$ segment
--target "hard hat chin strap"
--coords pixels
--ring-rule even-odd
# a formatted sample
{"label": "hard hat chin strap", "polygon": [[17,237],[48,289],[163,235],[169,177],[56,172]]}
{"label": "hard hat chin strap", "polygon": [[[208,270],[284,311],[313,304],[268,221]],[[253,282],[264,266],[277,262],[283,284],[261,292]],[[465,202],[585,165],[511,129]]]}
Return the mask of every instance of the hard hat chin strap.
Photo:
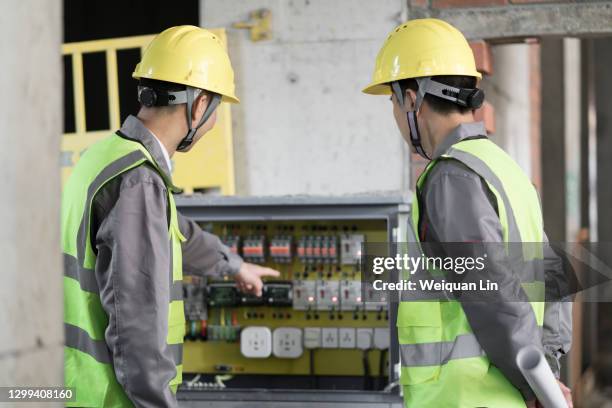
{"label": "hard hat chin strap", "polygon": [[186,113],[186,117],[189,129],[186,135],[179,144],[176,151],[184,151],[192,144],[196,133],[199,129],[211,116],[221,101],[221,95],[213,93],[210,101],[200,121],[196,127],[192,127],[192,121],[191,119],[193,103],[196,96],[195,94],[196,88],[187,85],[186,90],[186,102],[187,106]]}
{"label": "hard hat chin strap", "polygon": [[[407,119],[409,127],[411,144],[419,155],[428,160],[432,160],[427,154],[421,143],[421,137],[416,116],[416,115],[420,108],[424,95],[420,95],[421,86],[417,94],[417,98],[415,110],[407,112]],[[404,107],[404,94],[398,81],[391,82],[392,89],[401,107]]]}

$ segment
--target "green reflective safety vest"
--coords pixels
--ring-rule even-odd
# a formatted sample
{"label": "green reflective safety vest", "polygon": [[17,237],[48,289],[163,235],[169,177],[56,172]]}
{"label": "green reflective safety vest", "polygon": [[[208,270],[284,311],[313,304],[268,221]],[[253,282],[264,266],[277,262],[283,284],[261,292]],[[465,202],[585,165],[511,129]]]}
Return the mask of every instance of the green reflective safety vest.
{"label": "green reflective safety vest", "polygon": [[[525,407],[525,403],[520,393],[490,361],[474,335],[461,304],[454,300],[438,301],[400,301],[397,322],[402,365],[400,381],[403,387],[405,405],[410,408],[445,407]],[[417,182],[418,190],[423,186],[428,174],[438,161],[450,158],[460,161],[484,179],[497,201],[504,242],[541,243],[543,239],[543,225],[538,195],[529,179],[509,155],[487,138],[463,140],[455,144],[441,157],[430,162]],[[521,284],[531,300],[529,293],[537,293],[542,301],[544,281],[534,281]],[[412,222],[415,238],[418,244],[419,206],[419,197],[416,193],[412,206]],[[544,316],[544,302],[530,302],[538,325],[542,327]],[[542,251],[532,251],[522,256],[532,259],[542,259]],[[535,246],[520,245],[531,248]]]}
{"label": "green reflective safety vest", "polygon": [[64,259],[64,320],[66,341],[65,352],[65,386],[75,388],[77,400],[67,405],[85,407],[124,407],[133,405],[116,379],[112,358],[104,337],[109,318],[102,306],[98,285],[95,275],[96,256],[90,238],[92,204],[95,196],[106,183],[121,174],[145,163],[150,164],[164,180],[168,191],[169,232],[172,261],[170,297],[168,307],[168,328],[167,343],[173,352],[176,366],[176,376],[169,384],[174,393],[182,380],[182,346],[185,329],[185,321],[182,296],[182,260],[181,243],[184,239],[180,232],[173,193],[176,189],[142,144],[113,134],[91,146],[78,162],[63,191],[61,224],[62,232],[61,240]]}

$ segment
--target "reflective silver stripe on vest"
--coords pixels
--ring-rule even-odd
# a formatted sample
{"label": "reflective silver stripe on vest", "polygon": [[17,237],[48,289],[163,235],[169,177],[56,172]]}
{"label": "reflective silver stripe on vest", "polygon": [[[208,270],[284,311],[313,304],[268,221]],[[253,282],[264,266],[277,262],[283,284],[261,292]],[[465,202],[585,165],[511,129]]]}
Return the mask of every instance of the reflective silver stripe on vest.
{"label": "reflective silver stripe on vest", "polygon": [[80,266],[76,258],[68,254],[64,253],[63,255],[64,265],[64,275],[79,282],[81,290],[88,292],[99,294],[99,287],[93,270],[84,268]]}
{"label": "reflective silver stripe on vest", "polygon": [[71,347],[89,355],[99,362],[105,364],[110,364],[111,362],[110,352],[105,341],[103,340],[93,340],[86,331],[76,326],[64,322],[65,334],[65,343],[66,347]]}
{"label": "reflective silver stripe on vest", "polygon": [[85,258],[86,243],[91,237],[87,236],[89,228],[90,214],[92,201],[99,188],[122,171],[141,160],[147,158],[141,150],[136,150],[120,158],[111,163],[102,170],[95,178],[88,188],[88,192],[83,214],[77,236],[77,257],[82,263]]}
{"label": "reflective silver stripe on vest", "polygon": [[400,344],[401,363],[403,367],[434,366],[446,364],[449,360],[484,356],[485,352],[480,345],[474,334],[464,334],[456,337],[455,341],[411,344]]}
{"label": "reflective silver stripe on vest", "polygon": [[512,206],[501,181],[493,171],[489,167],[486,163],[476,156],[470,153],[452,147],[448,150],[447,155],[462,162],[483,178],[495,188],[499,194],[503,202],[507,217],[509,231],[508,232],[508,238],[509,242],[522,242],[521,236],[517,225]]}
{"label": "reflective silver stripe on vest", "polygon": [[173,281],[172,283],[171,281],[170,292],[170,300],[173,301],[179,301],[183,300],[183,282],[181,281]]}
{"label": "reflective silver stripe on vest", "polygon": [[[93,270],[85,268],[79,266],[77,259],[70,255],[64,253],[64,275],[79,282],[81,290],[88,292],[99,294],[99,287]],[[183,281],[172,281],[170,288],[170,301],[179,301],[183,300]]]}
{"label": "reflective silver stripe on vest", "polygon": [[179,343],[175,344],[168,344],[167,346],[169,351],[176,366],[180,365],[182,364],[183,356],[183,345],[182,343]]}

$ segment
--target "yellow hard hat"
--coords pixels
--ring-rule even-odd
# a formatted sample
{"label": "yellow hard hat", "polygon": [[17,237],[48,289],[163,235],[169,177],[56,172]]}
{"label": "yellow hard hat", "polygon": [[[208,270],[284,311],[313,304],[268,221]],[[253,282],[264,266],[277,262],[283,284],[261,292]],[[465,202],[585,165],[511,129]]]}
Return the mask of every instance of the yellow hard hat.
{"label": "yellow hard hat", "polygon": [[168,28],[154,38],[145,51],[140,62],[136,67],[132,75],[136,79],[144,78],[182,84],[220,94],[223,101],[234,103],[241,102],[235,95],[234,75],[230,60],[222,43],[216,35],[205,29],[194,26],[185,25]]}
{"label": "yellow hard hat", "polygon": [[388,37],[378,54],[372,80],[370,84],[363,90],[364,94],[385,95],[391,94],[389,83],[405,79],[443,75],[455,75],[470,76],[481,78],[481,74],[476,69],[473,53],[467,41],[461,32],[446,22],[438,19],[415,19],[398,26]]}

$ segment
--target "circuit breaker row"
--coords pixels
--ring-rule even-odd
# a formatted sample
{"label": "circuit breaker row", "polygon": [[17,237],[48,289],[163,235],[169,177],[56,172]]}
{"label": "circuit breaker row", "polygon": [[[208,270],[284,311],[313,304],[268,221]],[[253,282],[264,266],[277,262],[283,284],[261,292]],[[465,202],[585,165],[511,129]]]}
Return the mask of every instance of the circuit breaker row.
{"label": "circuit breaker row", "polygon": [[[245,294],[238,291],[235,283],[229,282],[223,282],[211,283],[206,286],[185,285],[185,298],[190,306],[202,308],[206,306],[212,307],[267,306],[291,307],[295,310],[302,311],[355,311],[359,310],[376,311],[385,310],[387,306],[386,300],[381,293],[368,286],[364,292],[365,298],[362,293],[362,282],[357,280],[296,280],[292,281],[265,282],[261,297]],[[191,310],[185,310],[189,314]]]}
{"label": "circuit breaker row", "polygon": [[277,263],[291,263],[295,258],[304,264],[355,265],[359,263],[361,255],[361,247],[364,241],[364,235],[360,234],[308,234],[297,237],[286,231],[269,237],[261,232],[244,236],[231,234],[222,236],[222,241],[229,247],[231,251],[242,256],[247,262],[262,263],[269,261]]}
{"label": "circuit breaker row", "polygon": [[375,349],[384,350],[389,348],[389,330],[385,328],[316,327],[308,327],[303,329],[294,327],[280,327],[272,330],[264,326],[249,326],[242,330],[240,336],[240,349],[243,356],[249,358],[266,358],[272,356],[279,358],[297,358],[301,357],[305,349],[316,349],[320,348],[329,349],[359,349],[364,350]]}

